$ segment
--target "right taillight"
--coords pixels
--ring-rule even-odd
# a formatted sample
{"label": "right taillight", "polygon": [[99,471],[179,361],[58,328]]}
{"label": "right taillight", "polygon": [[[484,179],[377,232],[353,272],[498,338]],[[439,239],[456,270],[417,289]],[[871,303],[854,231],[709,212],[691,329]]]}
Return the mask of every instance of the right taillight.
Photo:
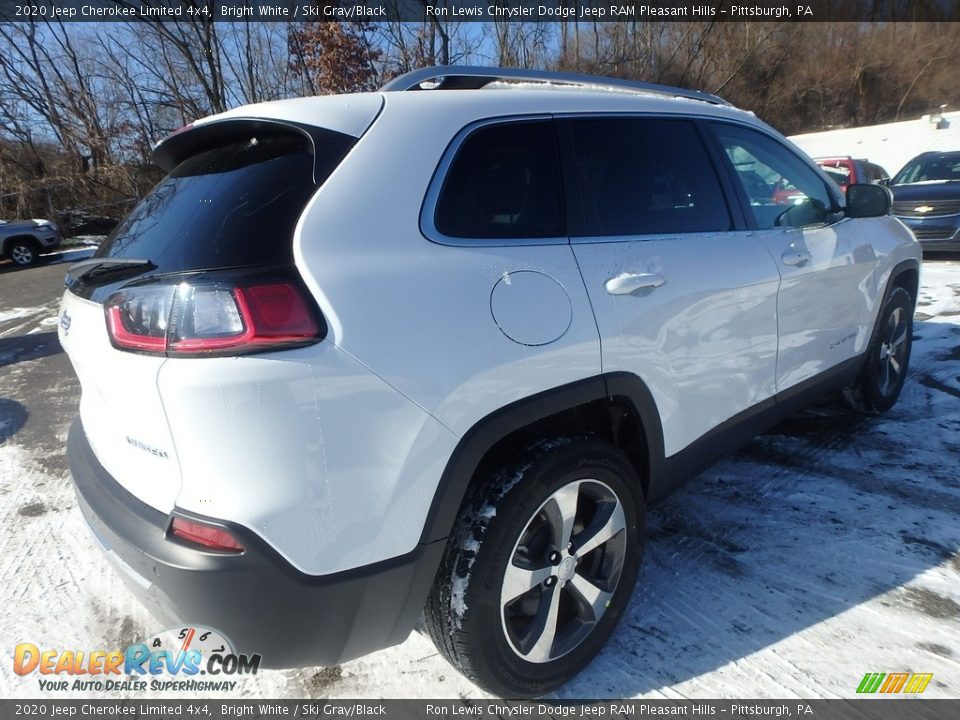
{"label": "right taillight", "polygon": [[315,310],[299,283],[282,279],[225,282],[221,279],[199,277],[129,286],[111,296],[104,305],[111,343],[118,349],[171,356],[215,356],[267,351],[310,344],[322,338],[322,325]]}
{"label": "right taillight", "polygon": [[243,544],[227,530],[217,526],[195,522],[175,515],[168,530],[169,535],[191,544],[198,546],[204,549],[228,553],[241,553],[245,550]]}

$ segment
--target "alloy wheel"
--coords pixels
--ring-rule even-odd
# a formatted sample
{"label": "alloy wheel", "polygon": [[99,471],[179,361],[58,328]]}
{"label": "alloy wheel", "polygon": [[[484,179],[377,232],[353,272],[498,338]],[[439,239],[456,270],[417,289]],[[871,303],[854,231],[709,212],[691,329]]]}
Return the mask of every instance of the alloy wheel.
{"label": "alloy wheel", "polygon": [[10,255],[13,262],[19,265],[28,265],[32,263],[34,259],[34,252],[32,248],[26,245],[16,245],[11,250]]}
{"label": "alloy wheel", "polygon": [[892,393],[898,385],[904,368],[907,354],[909,348],[907,343],[909,327],[905,312],[897,306],[889,315],[883,329],[883,333],[879,348],[879,392],[886,397]]}
{"label": "alloy wheel", "polygon": [[528,521],[510,555],[501,586],[500,611],[505,635],[512,650],[523,659],[532,663],[550,662],[570,652],[587,638],[606,611],[619,581],[626,553],[626,522],[622,503],[609,486],[595,479],[581,479],[569,483],[554,491]]}

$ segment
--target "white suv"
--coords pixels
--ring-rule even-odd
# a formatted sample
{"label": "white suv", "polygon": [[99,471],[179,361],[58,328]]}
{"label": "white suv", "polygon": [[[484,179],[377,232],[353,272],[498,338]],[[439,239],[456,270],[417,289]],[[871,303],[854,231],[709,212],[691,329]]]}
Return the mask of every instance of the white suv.
{"label": "white suv", "polygon": [[448,67],[413,72],[372,93],[299,99],[243,107],[194,123],[159,143],[154,160],[170,173],[87,261],[71,268],[62,302],[60,336],[83,386],[80,414],[67,446],[81,508],[96,534],[157,614],[220,629],[243,651],[262,653],[264,666],[286,667],[335,663],[403,641],[419,620],[449,661],[483,688],[505,696],[536,696],[557,687],[583,668],[606,641],[628,604],[644,545],[645,508],[690,475],[825,391],[844,387],[857,409],[879,413],[895,403],[907,369],[921,252],[908,230],[888,214],[890,195],[884,187],[853,185],[844,196],[813,162],[751,114],[704,93],[611,79],[498,69]]}

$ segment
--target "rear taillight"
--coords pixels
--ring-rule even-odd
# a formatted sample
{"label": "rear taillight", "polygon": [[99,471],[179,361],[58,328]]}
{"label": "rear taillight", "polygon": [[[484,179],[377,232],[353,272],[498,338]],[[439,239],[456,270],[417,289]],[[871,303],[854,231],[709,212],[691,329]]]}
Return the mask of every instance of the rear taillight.
{"label": "rear taillight", "polygon": [[178,517],[174,517],[170,526],[169,535],[189,543],[203,548],[220,552],[240,553],[244,551],[244,546],[228,531],[220,527],[204,524]]}
{"label": "rear taillight", "polygon": [[193,278],[174,282],[131,285],[111,296],[104,305],[111,343],[119,349],[172,356],[205,356],[240,354],[300,346],[314,342],[321,338],[322,330],[315,311],[299,285],[294,282],[272,279],[268,282],[228,282]]}

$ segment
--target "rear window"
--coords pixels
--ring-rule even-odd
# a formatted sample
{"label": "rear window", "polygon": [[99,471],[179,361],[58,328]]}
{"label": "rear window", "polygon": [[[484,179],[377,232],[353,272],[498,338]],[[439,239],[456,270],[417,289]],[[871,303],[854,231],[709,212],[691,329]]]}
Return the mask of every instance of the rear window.
{"label": "rear window", "polygon": [[351,147],[354,138],[330,131],[318,131],[312,145],[308,138],[296,133],[274,134],[260,137],[252,135],[200,151],[178,164],[107,238],[96,255],[100,257],[123,257],[149,259],[162,272],[233,267],[292,264],[292,233],[306,203]]}

